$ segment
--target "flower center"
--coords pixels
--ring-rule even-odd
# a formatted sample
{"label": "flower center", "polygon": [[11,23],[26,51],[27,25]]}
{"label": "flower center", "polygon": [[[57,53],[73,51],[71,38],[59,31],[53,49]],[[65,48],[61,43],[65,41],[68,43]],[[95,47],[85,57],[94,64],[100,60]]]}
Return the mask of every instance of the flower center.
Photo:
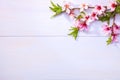
{"label": "flower center", "polygon": [[111,30],[109,29],[111,28],[106,28],[107,31]]}
{"label": "flower center", "polygon": [[95,17],[96,15],[96,13],[92,13],[92,17]]}
{"label": "flower center", "polygon": [[101,10],[102,9],[101,6],[97,6],[97,10]]}
{"label": "flower center", "polygon": [[69,4],[65,4],[64,6],[67,10],[69,8]]}
{"label": "flower center", "polygon": [[82,7],[85,7],[87,5],[83,4],[82,3]]}
{"label": "flower center", "polygon": [[111,5],[114,9],[116,6],[116,4],[114,3]]}
{"label": "flower center", "polygon": [[118,30],[120,28],[117,26],[114,27]]}
{"label": "flower center", "polygon": [[88,26],[87,25],[85,22],[81,25],[84,27]]}

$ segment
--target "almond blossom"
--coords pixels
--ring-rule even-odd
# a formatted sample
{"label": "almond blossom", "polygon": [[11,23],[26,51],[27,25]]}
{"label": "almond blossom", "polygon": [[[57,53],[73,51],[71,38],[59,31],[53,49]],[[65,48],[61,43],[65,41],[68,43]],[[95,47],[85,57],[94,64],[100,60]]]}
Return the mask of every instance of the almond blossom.
{"label": "almond blossom", "polygon": [[63,7],[63,9],[70,17],[71,18],[73,19],[75,16],[75,15],[72,4],[70,2],[66,2],[65,0]]}
{"label": "almond blossom", "polygon": [[111,35],[112,43],[114,42],[118,42],[118,39],[117,39],[119,35],[120,34],[113,34]]}
{"label": "almond blossom", "polygon": [[88,9],[88,5],[86,4],[81,4],[80,7],[80,12],[84,11],[84,10]]}
{"label": "almond blossom", "polygon": [[71,10],[67,10],[66,12],[70,17],[70,18],[74,19],[75,17],[75,15],[74,10],[70,9]]}
{"label": "almond blossom", "polygon": [[64,1],[63,6],[63,10],[66,10],[74,8],[73,7],[71,3],[72,2],[68,2]]}
{"label": "almond blossom", "polygon": [[82,21],[78,20],[75,22],[75,26],[79,28],[79,30],[83,31],[88,29],[88,25],[87,25],[86,21]]}
{"label": "almond blossom", "polygon": [[103,6],[99,5],[98,5],[96,6],[95,7],[94,12],[95,12],[100,15],[107,9]]}
{"label": "almond blossom", "polygon": [[106,35],[110,35],[112,32],[112,28],[108,25],[104,25],[103,27],[103,31]]}
{"label": "almond blossom", "polygon": [[116,2],[112,2],[110,5],[110,10],[113,11],[114,11],[117,5],[117,3]]}
{"label": "almond blossom", "polygon": [[82,31],[88,31],[88,27],[92,21],[90,21],[90,17],[91,16],[87,15],[82,19],[78,20],[75,22],[75,26],[77,27]]}
{"label": "almond blossom", "polygon": [[96,12],[92,12],[92,15],[91,13],[90,17],[92,21],[98,20],[98,17]]}
{"label": "almond blossom", "polygon": [[115,24],[114,23],[113,29],[114,33],[116,33],[120,34],[120,26],[119,26]]}
{"label": "almond blossom", "polygon": [[85,16],[84,20],[86,21],[87,25],[91,25],[89,24],[95,21],[98,20],[97,14],[94,12],[92,14],[88,15]]}
{"label": "almond blossom", "polygon": [[120,35],[120,26],[119,26],[114,23],[112,26],[105,25],[103,28],[105,33],[111,37],[109,38],[111,43],[115,42],[119,42],[118,41],[117,37]]}

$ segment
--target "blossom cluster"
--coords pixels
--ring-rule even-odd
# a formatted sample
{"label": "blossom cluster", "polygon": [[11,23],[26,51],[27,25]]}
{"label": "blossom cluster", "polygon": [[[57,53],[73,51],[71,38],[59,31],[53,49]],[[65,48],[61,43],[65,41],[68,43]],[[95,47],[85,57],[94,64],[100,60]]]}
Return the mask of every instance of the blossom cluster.
{"label": "blossom cluster", "polygon": [[[119,25],[115,22],[116,18],[116,15],[119,14],[120,14],[120,0],[116,0],[116,1],[110,3],[110,5],[108,6],[97,5],[93,6],[83,3],[85,4],[81,4],[77,6],[78,7],[74,6],[71,2],[64,2],[63,6],[58,5],[60,4],[55,4],[52,2],[51,1],[52,7],[49,8],[54,12],[55,12],[55,13],[54,17],[62,13],[64,13],[68,14],[68,16],[74,20],[72,21],[76,21],[74,23],[74,27],[73,27],[69,30],[71,30],[71,33],[69,35],[73,36],[76,39],[78,35],[78,32],[81,31],[87,31],[89,30],[88,26],[89,28],[90,24],[96,21],[100,21],[108,23],[106,24],[101,28],[103,28],[103,32],[108,36],[109,36],[108,40],[107,41],[106,40],[107,44],[115,43],[113,42],[118,42],[117,38],[119,37],[120,33],[120,25]],[[112,26],[110,24],[110,20],[113,19]],[[87,10],[90,10],[90,13],[87,13]],[[79,12],[76,12],[77,11]]]}

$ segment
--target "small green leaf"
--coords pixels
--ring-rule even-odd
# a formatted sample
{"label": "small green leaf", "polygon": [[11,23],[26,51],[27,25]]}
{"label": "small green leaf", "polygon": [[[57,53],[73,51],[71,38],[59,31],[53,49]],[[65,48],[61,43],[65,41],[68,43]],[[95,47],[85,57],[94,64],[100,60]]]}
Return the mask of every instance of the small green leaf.
{"label": "small green leaf", "polygon": [[54,12],[56,12],[56,10],[54,8],[50,7],[49,8]]}
{"label": "small green leaf", "polygon": [[117,3],[120,3],[120,0],[116,0]]}
{"label": "small green leaf", "polygon": [[86,15],[85,12],[81,11],[83,12],[80,12],[80,15],[85,16]]}
{"label": "small green leaf", "polygon": [[115,10],[116,13],[120,14],[120,6],[117,6]]}
{"label": "small green leaf", "polygon": [[71,30],[70,34],[67,35],[73,36],[76,41],[78,35],[79,29],[80,28],[75,27],[71,27],[70,32]]}
{"label": "small green leaf", "polygon": [[80,12],[80,14],[75,18],[78,20],[84,18],[85,14],[86,16],[85,12]]}
{"label": "small green leaf", "polygon": [[112,43],[112,37],[110,36],[106,42],[107,42],[107,46],[108,45]]}
{"label": "small green leaf", "polygon": [[51,5],[54,7],[58,7],[52,2],[51,0]]}
{"label": "small green leaf", "polygon": [[82,15],[78,15],[76,19],[79,20],[84,17]]}
{"label": "small green leaf", "polygon": [[54,4],[51,0],[51,3],[52,7],[49,7],[51,11],[53,11],[55,14],[51,17],[54,17],[62,13],[63,11],[62,12],[62,7],[58,4]]}
{"label": "small green leaf", "polygon": [[99,15],[99,20],[103,22],[107,21],[109,25],[110,21],[110,18],[114,16],[114,13],[112,12],[106,12],[104,15],[100,16]]}

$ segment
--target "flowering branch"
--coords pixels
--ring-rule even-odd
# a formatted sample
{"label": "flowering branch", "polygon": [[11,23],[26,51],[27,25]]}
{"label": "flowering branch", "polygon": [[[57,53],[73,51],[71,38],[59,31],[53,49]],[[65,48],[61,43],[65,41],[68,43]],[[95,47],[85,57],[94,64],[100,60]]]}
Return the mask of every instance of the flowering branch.
{"label": "flowering branch", "polygon": [[[109,36],[108,40],[106,41],[108,45],[115,42],[118,42],[117,38],[120,34],[120,26],[115,23],[116,19],[114,18],[116,18],[116,14],[120,14],[120,0],[115,0],[117,1],[113,2],[108,6],[97,5],[95,6],[91,6],[87,4],[82,4],[77,7],[73,7],[75,6],[73,4],[69,2],[65,2],[63,6],[61,6],[58,4],[56,4],[51,1],[51,3],[52,7],[48,7],[55,13],[52,17],[55,17],[63,13],[69,14],[67,15],[70,16],[75,22],[74,27],[73,27],[69,30],[71,31],[69,35],[74,37],[76,40],[79,32],[80,31],[88,31],[89,29],[88,30],[89,25],[95,21],[100,21],[108,23],[101,28],[103,28],[103,32],[108,36]],[[113,23],[112,26],[108,26],[110,25],[110,20],[113,19]],[[91,13],[89,14],[88,15],[87,10],[91,10]],[[77,11],[79,12],[76,12]]]}

